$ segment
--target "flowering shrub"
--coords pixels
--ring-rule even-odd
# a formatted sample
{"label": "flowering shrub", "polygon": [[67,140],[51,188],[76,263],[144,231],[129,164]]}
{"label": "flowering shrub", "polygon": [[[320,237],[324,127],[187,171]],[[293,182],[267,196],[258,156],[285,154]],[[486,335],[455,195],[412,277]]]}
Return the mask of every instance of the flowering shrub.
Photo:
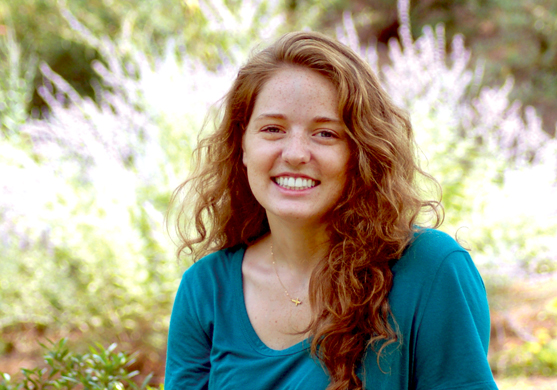
{"label": "flowering shrub", "polygon": [[[62,79],[44,64],[40,67],[46,83],[39,92],[50,107],[47,120],[29,119],[18,128],[18,137],[29,142],[13,143],[13,137],[0,139],[3,196],[0,202],[0,238],[3,244],[3,257],[0,268],[3,275],[0,326],[21,322],[53,324],[86,329],[102,326],[115,332],[126,330],[138,331],[136,319],[150,323],[150,329],[161,331],[165,329],[176,280],[179,276],[178,268],[173,260],[171,243],[163,234],[163,216],[175,171],[164,150],[164,143],[155,120],[143,107],[140,92],[135,86],[135,73],[124,60],[122,50],[110,42],[98,40],[96,44],[103,49],[108,65],[96,64],[106,83],[97,87],[98,96],[95,102],[81,97]],[[164,346],[164,336],[160,333],[152,342],[160,347]]]}
{"label": "flowering shrub", "polygon": [[416,41],[411,37],[407,1],[399,0],[400,42],[394,40],[390,41],[389,51],[390,63],[379,70],[373,46],[361,48],[350,17],[345,17],[344,28],[338,30],[341,40],[364,55],[382,78],[384,86],[396,102],[410,112],[418,144],[425,169],[438,179],[443,189],[443,204],[447,213],[443,229],[452,234],[458,233],[459,239],[472,250],[473,257],[487,276],[494,274],[508,276],[552,272],[557,266],[557,202],[557,141],[542,131],[540,118],[532,107],[526,107],[522,119],[520,103],[509,99],[512,86],[511,78],[500,88],[482,87],[482,68],[469,69],[470,52],[464,47],[462,36],[456,36],[451,45],[451,51],[447,54],[443,26],[439,25],[434,29],[428,26]]}

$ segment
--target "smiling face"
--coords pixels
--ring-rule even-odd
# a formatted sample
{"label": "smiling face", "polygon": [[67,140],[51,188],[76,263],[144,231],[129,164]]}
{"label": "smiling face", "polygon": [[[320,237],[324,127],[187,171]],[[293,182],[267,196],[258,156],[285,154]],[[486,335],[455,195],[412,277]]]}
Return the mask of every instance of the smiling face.
{"label": "smiling face", "polygon": [[338,101],[336,89],[332,83],[322,75],[308,69],[299,67],[285,67],[272,76],[261,90],[256,100],[252,114],[243,138],[243,162],[246,167],[249,184],[254,196],[266,211],[269,222],[274,218],[305,223],[323,223],[327,214],[339,200],[345,187],[350,152],[345,127],[338,115]]}

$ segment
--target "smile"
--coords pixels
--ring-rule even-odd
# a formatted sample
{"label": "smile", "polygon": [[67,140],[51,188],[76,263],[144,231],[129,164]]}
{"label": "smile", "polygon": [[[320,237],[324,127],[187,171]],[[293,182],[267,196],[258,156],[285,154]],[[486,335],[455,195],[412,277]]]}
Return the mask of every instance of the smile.
{"label": "smile", "polygon": [[303,178],[297,177],[299,178],[289,177],[276,177],[272,180],[281,187],[286,189],[293,190],[303,190],[308,189],[314,187],[318,184],[315,180]]}

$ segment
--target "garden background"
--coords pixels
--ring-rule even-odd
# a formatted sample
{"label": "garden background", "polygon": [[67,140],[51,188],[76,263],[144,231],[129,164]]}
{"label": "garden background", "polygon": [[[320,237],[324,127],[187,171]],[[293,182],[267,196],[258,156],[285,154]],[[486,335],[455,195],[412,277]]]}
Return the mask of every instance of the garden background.
{"label": "garden background", "polygon": [[[58,360],[88,388],[134,387],[127,378],[157,386],[163,381],[166,335],[173,296],[189,259],[175,260],[172,233],[165,230],[164,217],[172,191],[188,174],[190,155],[208,112],[216,112],[215,102],[222,97],[255,43],[267,44],[283,32],[307,28],[335,36],[362,54],[379,74],[387,91],[411,114],[424,167],[441,182],[447,218],[441,228],[467,245],[486,282],[492,313],[492,341],[489,359],[500,388],[545,389],[557,387],[557,139],[557,2],[553,0],[431,0],[416,1],[278,0],[0,0],[0,333],[0,372],[5,372],[0,389],[16,388],[26,377],[55,386],[58,376],[48,379],[42,355],[48,352],[47,364]],[[90,373],[79,373],[71,361],[99,370],[121,370],[105,383]]]}

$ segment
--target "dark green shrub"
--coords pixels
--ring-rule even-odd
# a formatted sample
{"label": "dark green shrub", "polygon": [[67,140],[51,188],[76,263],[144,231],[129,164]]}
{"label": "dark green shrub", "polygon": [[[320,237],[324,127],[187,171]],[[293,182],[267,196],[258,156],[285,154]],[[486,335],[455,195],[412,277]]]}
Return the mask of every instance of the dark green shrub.
{"label": "dark green shrub", "polygon": [[129,369],[134,362],[134,356],[123,352],[116,352],[116,344],[112,344],[107,349],[100,345],[89,348],[89,353],[79,354],[73,352],[68,348],[66,338],[56,343],[51,341],[48,346],[41,344],[46,350],[44,357],[46,367],[38,367],[31,369],[21,368],[22,377],[14,380],[6,373],[1,373],[0,384],[0,390],[31,389],[72,389],[77,388],[98,390],[103,389],[111,389],[118,390],[129,389],[148,390],[153,388],[148,385],[152,375],[147,375],[140,386],[131,379],[138,376],[140,372]]}

